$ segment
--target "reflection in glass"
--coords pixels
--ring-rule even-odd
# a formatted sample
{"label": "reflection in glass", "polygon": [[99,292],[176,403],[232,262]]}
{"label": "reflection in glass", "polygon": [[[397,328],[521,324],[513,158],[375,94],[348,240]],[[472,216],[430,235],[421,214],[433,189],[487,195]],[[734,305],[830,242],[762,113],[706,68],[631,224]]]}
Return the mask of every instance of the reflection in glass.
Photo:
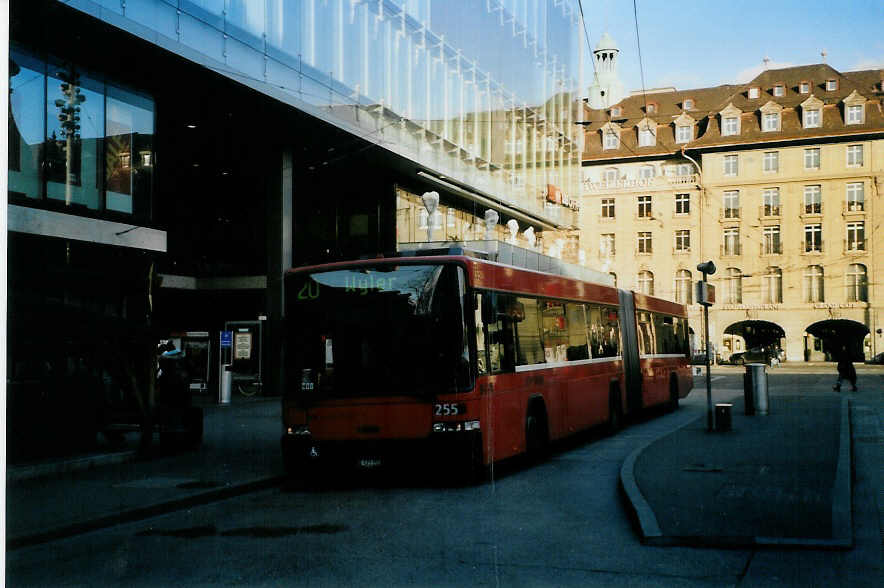
{"label": "reflection in glass", "polygon": [[151,190],[153,165],[152,158],[152,148],[154,113],[153,102],[149,99],[110,85],[107,89],[106,158],[106,209],[130,214],[134,212],[134,201],[149,202]]}
{"label": "reflection in glass", "polygon": [[18,194],[33,198],[41,198],[41,179],[40,164],[42,155],[44,123],[44,64],[32,59],[11,49],[10,54],[9,87],[8,151],[8,189],[11,195]]}
{"label": "reflection in glass", "polygon": [[47,85],[46,164],[47,194],[49,198],[64,201],[66,206],[78,205],[93,209],[99,209],[100,183],[102,168],[100,163],[101,141],[104,135],[104,103],[101,84],[70,65],[61,65],[50,63]]}

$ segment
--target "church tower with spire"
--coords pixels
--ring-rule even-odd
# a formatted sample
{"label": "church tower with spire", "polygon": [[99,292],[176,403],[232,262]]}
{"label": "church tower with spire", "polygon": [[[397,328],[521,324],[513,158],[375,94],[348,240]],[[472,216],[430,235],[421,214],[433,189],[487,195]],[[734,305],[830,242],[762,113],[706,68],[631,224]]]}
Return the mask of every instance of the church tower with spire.
{"label": "church tower with spire", "polygon": [[589,106],[594,109],[605,109],[620,102],[625,96],[623,85],[618,76],[617,69],[617,59],[619,50],[611,36],[606,31],[602,36],[593,52],[595,69],[594,80],[588,91],[588,98]]}

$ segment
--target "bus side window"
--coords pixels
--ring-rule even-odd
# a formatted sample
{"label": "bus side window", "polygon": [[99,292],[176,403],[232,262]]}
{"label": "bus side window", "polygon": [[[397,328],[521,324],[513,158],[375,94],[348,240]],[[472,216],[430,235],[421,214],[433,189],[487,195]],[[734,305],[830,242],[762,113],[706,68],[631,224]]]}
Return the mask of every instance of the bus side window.
{"label": "bus side window", "polygon": [[485,329],[482,319],[482,307],[484,294],[481,292],[477,292],[474,307],[475,326],[476,338],[477,370],[479,375],[487,374],[488,370],[486,354]]}
{"label": "bus side window", "polygon": [[643,355],[652,355],[656,353],[656,342],[653,331],[653,325],[650,313],[645,311],[640,311],[637,313],[638,317],[637,326],[639,345],[639,353]]}
{"label": "bus side window", "polygon": [[[477,348],[482,347],[482,342],[487,347],[489,364],[482,373],[513,372],[515,367],[515,340],[513,330],[514,321],[519,317],[513,316],[513,310],[516,306],[514,296],[496,294],[496,304],[493,310],[492,322],[486,323],[482,320],[481,311],[483,307],[483,298],[478,300],[479,315],[478,319],[477,332],[484,328],[484,342],[477,341]],[[481,296],[489,296],[489,293],[485,293]]]}
{"label": "bus side window", "polygon": [[517,351],[516,365],[532,365],[544,363],[544,353],[540,337],[540,326],[539,303],[538,299],[518,297],[517,301],[524,315],[523,319],[515,324]]}
{"label": "bus side window", "polygon": [[584,305],[579,303],[567,303],[565,308],[566,312],[566,321],[568,329],[568,340],[566,354],[566,360],[571,361],[589,359],[586,330],[586,317]]}

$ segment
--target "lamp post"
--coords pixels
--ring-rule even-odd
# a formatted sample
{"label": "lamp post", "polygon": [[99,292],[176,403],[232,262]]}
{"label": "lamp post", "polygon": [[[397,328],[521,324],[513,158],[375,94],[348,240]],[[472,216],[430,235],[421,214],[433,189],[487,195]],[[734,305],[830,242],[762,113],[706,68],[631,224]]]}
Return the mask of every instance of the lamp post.
{"label": "lamp post", "polygon": [[706,379],[707,401],[707,431],[711,432],[713,429],[713,410],[711,396],[711,376],[710,372],[711,356],[711,345],[709,335],[709,320],[708,309],[715,301],[714,287],[707,283],[707,275],[715,274],[716,268],[712,260],[698,264],[697,268],[702,274],[702,281],[697,283],[697,302],[704,306],[704,324],[706,355]]}

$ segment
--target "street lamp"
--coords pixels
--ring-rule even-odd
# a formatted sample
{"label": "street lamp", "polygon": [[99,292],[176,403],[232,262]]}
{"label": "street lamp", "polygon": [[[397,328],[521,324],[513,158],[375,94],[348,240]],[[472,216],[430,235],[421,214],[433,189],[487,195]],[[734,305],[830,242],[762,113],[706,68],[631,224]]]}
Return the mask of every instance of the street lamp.
{"label": "street lamp", "polygon": [[421,197],[422,202],[428,214],[427,225],[427,238],[428,242],[432,242],[433,216],[438,207],[439,199],[439,194],[434,191],[430,192],[425,192]]}
{"label": "street lamp", "polygon": [[707,400],[707,430],[711,432],[713,429],[713,412],[711,396],[711,377],[710,373],[711,355],[711,345],[709,335],[709,326],[708,309],[715,301],[714,286],[707,284],[707,275],[715,274],[716,268],[712,260],[698,264],[697,268],[702,274],[702,281],[697,283],[697,294],[696,299],[699,304],[703,305],[704,309],[704,322],[706,353],[706,378]]}

